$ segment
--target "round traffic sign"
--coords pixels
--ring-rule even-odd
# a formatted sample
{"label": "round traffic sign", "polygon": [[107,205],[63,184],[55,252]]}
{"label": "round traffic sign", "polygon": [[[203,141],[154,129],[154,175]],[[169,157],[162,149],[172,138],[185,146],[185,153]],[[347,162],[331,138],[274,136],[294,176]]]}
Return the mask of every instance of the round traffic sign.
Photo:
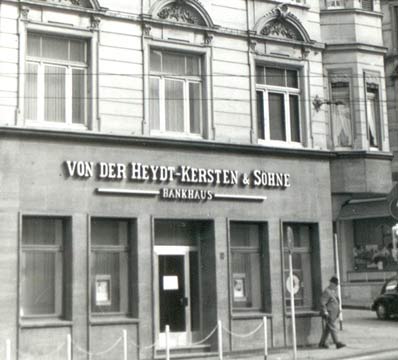
{"label": "round traffic sign", "polygon": [[[300,281],[299,277],[295,274],[293,274],[293,294],[295,295],[299,292],[300,288]],[[290,294],[291,292],[291,288],[290,281],[291,283],[290,276],[288,276],[286,280],[286,287],[289,292]]]}

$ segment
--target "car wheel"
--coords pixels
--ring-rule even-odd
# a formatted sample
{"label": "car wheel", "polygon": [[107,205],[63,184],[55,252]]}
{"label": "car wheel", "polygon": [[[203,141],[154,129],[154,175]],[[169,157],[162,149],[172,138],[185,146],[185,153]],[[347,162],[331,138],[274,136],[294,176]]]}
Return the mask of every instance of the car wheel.
{"label": "car wheel", "polygon": [[378,318],[382,320],[384,320],[389,318],[389,314],[387,310],[386,306],[380,303],[379,303],[376,308],[376,313]]}

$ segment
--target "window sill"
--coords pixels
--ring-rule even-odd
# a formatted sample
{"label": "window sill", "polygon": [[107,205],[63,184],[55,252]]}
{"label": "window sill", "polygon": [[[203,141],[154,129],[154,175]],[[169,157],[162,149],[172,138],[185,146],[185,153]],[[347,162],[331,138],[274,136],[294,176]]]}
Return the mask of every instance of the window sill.
{"label": "window sill", "polygon": [[67,327],[71,327],[74,323],[71,321],[59,319],[42,319],[36,318],[34,319],[24,319],[20,320],[20,327],[24,329],[35,328],[50,328]]}
{"label": "window sill", "polygon": [[150,137],[165,138],[171,138],[185,140],[204,140],[204,138],[199,134],[182,133],[174,132],[165,132],[155,131],[151,131],[150,135],[152,136]]}
{"label": "window sill", "polygon": [[63,130],[72,131],[86,131],[88,130],[87,126],[86,126],[82,124],[68,124],[63,122],[57,123],[59,122],[41,121],[26,120],[25,124],[26,128],[49,129]]}
{"label": "window sill", "polygon": [[299,149],[303,149],[304,148],[302,143],[294,142],[288,142],[282,141],[270,140],[258,139],[258,144],[262,146],[277,148]]}
{"label": "window sill", "polygon": [[272,313],[253,312],[247,311],[249,312],[244,311],[238,312],[240,311],[234,311],[231,316],[233,320],[242,320],[257,319],[261,319],[265,317],[270,318],[274,317],[273,316]]}
{"label": "window sill", "polygon": [[[319,311],[311,310],[300,310],[295,312],[295,317],[298,318],[316,317],[320,317],[320,315]],[[288,318],[291,318],[292,316],[291,312],[286,312],[285,316]]]}
{"label": "window sill", "polygon": [[120,316],[116,315],[93,315],[90,319],[90,325],[94,326],[99,325],[105,325],[132,324],[137,324],[141,321],[140,320],[136,318],[131,318],[121,315]]}

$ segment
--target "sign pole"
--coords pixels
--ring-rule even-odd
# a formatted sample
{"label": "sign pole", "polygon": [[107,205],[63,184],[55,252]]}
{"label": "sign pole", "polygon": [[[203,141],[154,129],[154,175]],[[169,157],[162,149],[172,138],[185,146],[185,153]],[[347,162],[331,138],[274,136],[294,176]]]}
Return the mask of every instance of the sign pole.
{"label": "sign pole", "polygon": [[287,237],[289,253],[289,268],[290,296],[292,327],[293,352],[293,359],[296,360],[297,358],[297,348],[296,333],[295,310],[294,290],[293,273],[293,268],[292,261],[293,249],[294,237],[292,228],[289,226],[287,229]]}
{"label": "sign pole", "polygon": [[336,278],[337,276],[338,282],[337,290],[339,301],[339,318],[340,330],[343,330],[343,314],[342,307],[341,286],[340,275],[339,262],[339,258],[338,243],[337,234],[334,234],[334,238],[335,256]]}

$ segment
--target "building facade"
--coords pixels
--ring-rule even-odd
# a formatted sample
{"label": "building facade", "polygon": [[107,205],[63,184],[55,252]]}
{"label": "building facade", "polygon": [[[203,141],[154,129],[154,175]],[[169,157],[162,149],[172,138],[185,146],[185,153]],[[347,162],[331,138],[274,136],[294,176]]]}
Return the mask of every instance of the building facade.
{"label": "building facade", "polygon": [[[391,190],[391,178],[386,99],[380,7],[378,2],[297,1],[146,0],[138,1],[54,0],[4,1],[0,1],[1,102],[0,107],[0,197],[2,249],[0,351],[9,343],[13,358],[48,356],[65,360],[70,338],[73,358],[85,359],[92,353],[98,358],[120,359],[124,350],[118,343],[124,333],[129,359],[150,359],[164,355],[166,325],[170,326],[170,343],[174,346],[196,353],[216,351],[218,344],[215,326],[222,321],[224,352],[249,352],[263,347],[263,333],[255,332],[248,342],[236,335],[252,333],[266,317],[270,347],[291,345],[291,316],[290,291],[294,291],[299,345],[316,344],[320,332],[319,297],[330,276],[335,273],[333,234],[338,232],[345,265],[352,256],[347,242],[356,220],[343,216],[352,202],[383,196]],[[288,286],[288,233],[292,233],[294,288]],[[346,293],[349,298],[349,269],[343,266]]]}

